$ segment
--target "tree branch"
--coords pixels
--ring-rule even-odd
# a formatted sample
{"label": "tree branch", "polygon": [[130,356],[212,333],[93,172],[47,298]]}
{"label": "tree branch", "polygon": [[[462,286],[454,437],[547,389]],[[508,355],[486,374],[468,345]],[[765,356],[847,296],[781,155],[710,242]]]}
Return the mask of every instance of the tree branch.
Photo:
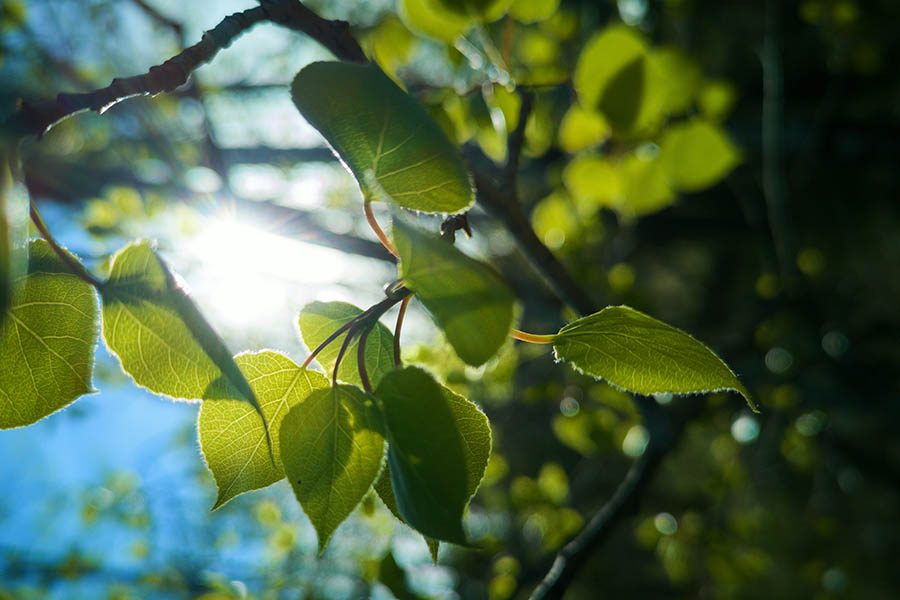
{"label": "tree branch", "polygon": [[23,102],[18,110],[6,121],[6,127],[15,137],[42,136],[55,124],[68,117],[87,110],[102,113],[119,102],[132,97],[170,92],[185,83],[196,68],[209,61],[221,50],[228,47],[234,39],[261,22],[269,21],[307,34],[343,60],[362,62],[366,60],[365,54],[350,33],[347,22],[326,20],[313,13],[297,0],[260,0],[260,6],[230,15],[221,21],[217,26],[203,34],[201,41],[161,64],[150,68],[147,74],[115,79],[107,87],[84,93],[60,93],[56,99],[32,104]]}

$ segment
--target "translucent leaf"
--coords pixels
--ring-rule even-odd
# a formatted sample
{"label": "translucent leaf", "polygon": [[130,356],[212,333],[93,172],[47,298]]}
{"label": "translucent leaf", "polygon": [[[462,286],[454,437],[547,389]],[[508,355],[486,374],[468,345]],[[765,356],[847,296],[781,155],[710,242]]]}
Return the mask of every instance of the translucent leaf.
{"label": "translucent leaf", "polygon": [[[408,367],[388,373],[377,388],[376,395],[382,409],[388,434],[388,460],[391,484],[396,510],[404,521],[427,537],[466,545],[466,538],[462,526],[462,516],[470,498],[466,442],[447,395],[430,374],[416,367]],[[382,484],[379,490],[386,504],[391,501]],[[480,454],[484,451],[483,440],[476,449]],[[477,476],[479,482],[483,473],[483,466]],[[489,454],[491,443],[487,440],[487,450]]]}
{"label": "translucent leaf", "polygon": [[618,168],[605,157],[583,154],[572,159],[566,166],[563,172],[563,181],[567,189],[580,207],[588,208],[592,205],[599,207],[616,207],[621,203],[624,192],[624,183]]}
{"label": "translucent leaf", "polygon": [[[441,392],[455,422],[454,427],[459,431],[462,441],[466,479],[467,500],[474,496],[483,478],[491,454],[492,438],[488,419],[475,404],[445,387],[441,386]],[[389,466],[382,473],[375,485],[375,489],[386,506],[399,520],[406,522],[400,513],[391,484],[391,476]],[[439,542],[426,537],[433,559],[436,560]]]}
{"label": "translucent leaf", "polygon": [[686,112],[690,109],[701,82],[702,72],[699,66],[693,60],[678,49],[673,47],[663,47],[650,53],[648,59],[665,82],[666,91],[663,101],[663,110],[669,114],[681,114]]}
{"label": "translucent leaf", "polygon": [[474,202],[474,194],[460,154],[440,127],[422,107],[404,92],[375,65],[317,61],[301,70],[292,83],[292,99],[302,114],[326,139],[357,179],[364,194],[371,199],[390,200],[406,208],[430,213],[455,212],[467,209]]}
{"label": "translucent leaf", "polygon": [[304,400],[315,390],[329,387],[328,380],[319,373],[301,368],[285,355],[271,351],[237,355],[235,361],[254,391],[269,427],[272,441],[272,457],[267,450],[266,428],[260,415],[246,402],[229,399],[206,399],[202,403],[198,419],[200,447],[219,490],[213,511],[238,494],[267,486],[283,478],[284,474],[280,456],[279,433],[282,421],[290,409]]}
{"label": "translucent leaf", "polygon": [[719,121],[725,118],[730,112],[737,98],[737,94],[733,85],[726,81],[718,80],[712,80],[704,83],[700,89],[697,98],[697,102],[698,106],[705,117],[713,121]]}
{"label": "translucent leaf", "polygon": [[670,183],[677,189],[684,191],[695,191],[710,187],[725,177],[740,161],[740,153],[723,130],[717,125],[702,120],[694,120],[673,125],[667,129],[661,145],[661,159],[665,173]]}
{"label": "translucent leaf", "polygon": [[466,16],[477,20],[486,23],[494,21],[503,16],[507,11],[513,0],[424,0],[428,5],[442,8],[447,11],[460,16]]}
{"label": "translucent leaf", "polygon": [[557,10],[561,0],[514,0],[509,10],[510,14],[519,21],[523,23],[532,23],[542,21],[551,17]]}
{"label": "translucent leaf", "polygon": [[621,389],[644,395],[663,393],[690,394],[726,390],[736,391],[744,397],[753,410],[757,409],[748,392],[728,366],[707,347],[686,333],[626,306],[606,307],[597,313],[577,320],[563,327],[553,342],[557,360],[568,361],[578,370],[604,380]]}
{"label": "translucent leaf", "polygon": [[320,553],[324,550],[333,532],[354,509],[368,492],[381,470],[385,444],[383,422],[370,396],[353,386],[340,385],[333,388],[315,390],[307,399],[292,408],[282,422],[280,434],[281,455],[285,470],[296,497],[317,531]]}
{"label": "translucent leaf", "polygon": [[373,56],[380,67],[396,81],[395,75],[398,68],[404,66],[411,60],[417,41],[410,32],[396,16],[388,14],[377,25],[371,35],[372,51]]}
{"label": "translucent leaf", "polygon": [[[300,332],[307,349],[311,352],[340,327],[364,312],[355,306],[344,302],[320,302],[316,301],[308,304],[301,309],[298,320]],[[386,326],[378,322],[371,331],[367,339],[365,354],[367,374],[372,385],[376,387],[382,376],[393,368],[393,335]],[[338,374],[338,380],[357,385],[361,385],[358,369],[357,352],[359,340],[357,339],[351,343],[342,359]],[[316,360],[330,377],[344,338],[342,334],[316,356]]]}
{"label": "translucent leaf", "polygon": [[137,384],[157,393],[177,399],[192,400],[211,398],[241,399],[260,409],[252,390],[224,344],[187,295],[176,283],[173,275],[148,242],[138,240],[114,255],[110,270],[110,275],[101,292],[103,304],[103,335],[108,347],[119,358],[123,369]]}
{"label": "translucent leaf", "polygon": [[666,92],[665,80],[655,64],[648,60],[649,52],[645,39],[635,31],[623,25],[613,25],[602,31],[586,44],[577,62],[574,77],[574,84],[582,105],[587,108],[601,110],[615,129],[626,134],[647,133],[657,127],[663,115]]}
{"label": "translucent leaf", "polygon": [[604,117],[598,113],[586,110],[577,104],[573,104],[565,114],[560,125],[558,137],[560,145],[565,152],[574,153],[598,145],[607,139],[611,133],[610,125]]}
{"label": "translucent leaf", "polygon": [[459,36],[464,34],[474,23],[472,19],[460,16],[444,9],[428,0],[400,0],[399,14],[404,23],[413,31],[425,36],[451,45]]}
{"label": "translucent leaf", "polygon": [[677,197],[669,185],[661,160],[657,157],[647,157],[630,155],[621,164],[620,171],[623,182],[623,196],[616,209],[624,218],[633,218],[651,214],[669,206]]}
{"label": "translucent leaf", "polygon": [[29,263],[26,275],[12,282],[11,303],[0,326],[0,428],[5,429],[29,425],[68,405],[80,396],[94,391],[91,381],[95,346],[98,336],[98,303],[93,287],[72,274],[43,240],[35,240],[29,244]]}
{"label": "translucent leaf", "polygon": [[465,255],[451,244],[435,235],[429,235],[395,218],[393,229],[394,243],[400,257],[399,276],[425,306],[445,333],[448,340],[462,360],[473,366],[481,365],[493,356],[504,342],[509,332],[513,320],[514,297],[511,291],[491,268]]}

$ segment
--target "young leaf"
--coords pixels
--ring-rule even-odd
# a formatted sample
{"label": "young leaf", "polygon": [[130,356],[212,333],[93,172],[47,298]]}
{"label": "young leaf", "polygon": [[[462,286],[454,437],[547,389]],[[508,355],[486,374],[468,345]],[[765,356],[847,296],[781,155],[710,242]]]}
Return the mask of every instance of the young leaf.
{"label": "young leaf", "polygon": [[440,385],[426,372],[414,366],[392,371],[383,378],[375,393],[383,412],[388,434],[388,461],[391,482],[397,510],[404,521],[427,537],[462,544],[467,544],[462,525],[462,516],[470,497],[464,437]]}
{"label": "young leaf", "polygon": [[[461,437],[466,477],[467,504],[477,491],[483,477],[490,456],[492,443],[491,432],[487,417],[475,404],[445,387],[441,386],[441,393],[454,419],[454,426],[459,432]],[[399,520],[406,522],[400,514],[392,487],[390,469],[386,468],[375,485],[375,489],[384,504]],[[439,542],[425,537],[435,561]]]}
{"label": "young leaf", "polygon": [[271,432],[273,457],[267,451],[266,428],[260,415],[246,402],[234,399],[206,399],[202,403],[198,419],[200,445],[208,466],[216,482],[218,493],[213,511],[240,493],[265,487],[283,478],[284,474],[280,456],[279,433],[282,421],[290,409],[306,399],[314,390],[328,387],[328,380],[319,373],[301,368],[285,355],[271,351],[237,355],[234,359],[254,391]]}
{"label": "young leaf", "polygon": [[80,396],[94,391],[91,381],[95,346],[99,334],[97,297],[92,286],[73,275],[43,240],[34,240],[29,245],[28,274],[13,282],[11,303],[0,325],[0,430],[29,425],[68,405]]}
{"label": "young leaf", "polygon": [[260,413],[259,405],[252,390],[224,344],[199,311],[194,303],[177,284],[167,267],[145,240],[131,244],[116,254],[111,265],[110,275],[101,292],[103,303],[103,334],[108,347],[120,360],[124,371],[139,385],[176,399],[237,398],[248,402]]}
{"label": "young leaf", "polygon": [[391,200],[404,208],[431,213],[464,211],[474,202],[474,193],[459,152],[425,110],[402,90],[374,64],[357,64],[338,62],[317,62],[307,66],[297,75],[292,84],[292,99],[302,114],[325,138],[356,178],[364,194],[372,199]]}
{"label": "young leaf", "polygon": [[302,507],[317,531],[320,553],[324,550],[334,530],[352,512],[372,486],[382,466],[385,443],[383,421],[371,398],[356,387],[340,385],[332,388],[315,390],[307,399],[292,408],[282,422],[280,434],[281,456],[286,474]]}
{"label": "young leaf", "polygon": [[[302,338],[310,353],[336,330],[362,313],[361,309],[344,302],[316,302],[308,304],[301,309],[298,320]],[[365,359],[368,377],[372,385],[376,386],[384,374],[393,368],[393,336],[386,326],[378,321],[371,331],[366,342]],[[343,356],[338,372],[338,379],[350,384],[361,385],[358,369],[357,355],[358,339],[352,342]],[[342,334],[315,357],[326,373],[330,377],[344,338]]]}
{"label": "young leaf", "polygon": [[394,243],[400,257],[399,274],[405,285],[411,289],[432,315],[461,359],[470,365],[479,366],[492,357],[504,342],[512,324],[514,305],[514,296],[507,286],[491,268],[467,256],[446,241],[421,231],[395,219],[393,229]]}
{"label": "young leaf", "polygon": [[666,176],[675,188],[684,191],[697,191],[714,185],[726,176],[740,161],[740,153],[719,125],[700,120],[677,123],[668,128],[661,143],[661,159]]}
{"label": "young leaf", "polygon": [[563,327],[553,342],[557,360],[569,361],[577,369],[628,391],[645,395],[660,393],[690,394],[724,390],[732,390],[742,395],[754,411],[758,410],[749,393],[726,364],[707,347],[686,333],[626,306],[606,307],[597,313],[577,320]]}

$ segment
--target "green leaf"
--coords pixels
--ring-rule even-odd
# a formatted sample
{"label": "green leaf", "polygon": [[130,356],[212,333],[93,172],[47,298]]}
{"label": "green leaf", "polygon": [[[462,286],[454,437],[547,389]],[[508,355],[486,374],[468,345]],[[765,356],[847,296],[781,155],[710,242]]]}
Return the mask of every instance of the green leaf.
{"label": "green leaf", "polygon": [[758,410],[748,392],[728,366],[707,347],[686,333],[626,306],[606,307],[597,313],[577,320],[563,327],[553,341],[556,359],[570,362],[577,370],[607,381],[618,388],[644,395],[663,393],[690,394],[726,390],[732,390],[742,395],[754,411]]}
{"label": "green leaf", "polygon": [[306,400],[292,408],[282,422],[280,434],[281,455],[285,470],[298,500],[317,531],[320,553],[324,550],[333,532],[361,501],[372,485],[381,470],[385,444],[383,421],[371,397],[352,386],[340,385],[333,388],[315,390]]}
{"label": "green leaf", "polygon": [[[316,301],[308,304],[301,309],[298,320],[301,336],[310,353],[335,331],[362,313],[362,310],[351,304],[343,302],[320,302]],[[393,336],[386,326],[378,321],[371,331],[366,342],[365,359],[368,377],[373,386],[377,386],[383,375],[393,368]],[[338,371],[338,380],[361,386],[358,370],[357,351],[359,339],[355,339],[348,347]],[[316,359],[330,377],[344,338],[343,333],[317,355]]]}
{"label": "green leaf", "polygon": [[145,240],[132,243],[114,256],[109,278],[102,288],[104,338],[111,351],[119,358],[123,369],[137,384],[157,393],[177,399],[194,400],[210,398],[244,399],[261,412],[252,390],[225,345],[201,314],[194,303],[176,283],[174,277],[165,264]]}
{"label": "green leaf", "polygon": [[514,0],[509,10],[511,16],[523,23],[530,23],[542,21],[551,17],[557,10],[561,0]]}
{"label": "green leaf", "polygon": [[306,120],[322,134],[356,178],[365,196],[375,200],[390,200],[405,208],[432,213],[464,211],[474,203],[474,193],[459,152],[440,127],[423,108],[402,90],[374,64],[358,64],[335,62],[318,62],[309,65],[299,72],[292,85],[292,99]]}
{"label": "green leaf", "polygon": [[200,445],[208,466],[216,482],[218,493],[213,511],[240,493],[265,487],[283,478],[284,472],[280,456],[279,434],[282,421],[290,409],[305,400],[315,390],[329,387],[328,380],[319,373],[301,368],[285,355],[271,351],[238,355],[234,359],[254,391],[271,432],[273,457],[267,451],[266,427],[260,415],[246,402],[233,399],[207,399],[202,402],[198,420]]}
{"label": "green leaf", "polygon": [[676,189],[684,191],[695,191],[707,188],[719,182],[736,166],[740,163],[740,153],[720,126],[701,120],[693,120],[674,125],[668,128],[661,144],[661,160],[667,178]]}
{"label": "green leaf", "polygon": [[[427,537],[462,544],[467,544],[462,525],[462,516],[470,498],[469,485],[470,476],[467,468],[466,443],[455,414],[441,386],[426,372],[414,366],[389,372],[378,387],[376,395],[382,408],[388,433],[388,461],[391,483],[397,511],[404,521]],[[480,459],[483,448],[483,442],[475,445]],[[473,469],[473,480],[477,469]]]}
{"label": "green leaf", "polygon": [[613,25],[600,32],[586,44],[577,62],[573,80],[582,105],[589,109],[597,109],[603,112],[615,130],[628,134],[645,132],[658,126],[663,114],[668,91],[666,80],[654,61],[649,60],[650,56],[646,40],[634,30],[624,25]]}
{"label": "green leaf", "polygon": [[6,312],[10,305],[12,284],[11,263],[11,241],[9,233],[9,226],[6,215],[6,200],[12,185],[12,179],[6,154],[0,147],[0,324],[4,322]]}
{"label": "green leaf", "polygon": [[586,110],[574,103],[565,114],[560,125],[558,137],[560,146],[567,152],[572,154],[599,144],[607,139],[611,133],[610,125],[601,114]]}
{"label": "green leaf", "polygon": [[392,552],[389,551],[386,556],[382,559],[378,565],[378,580],[386,586],[396,600],[424,600],[424,597],[417,594],[410,588],[406,580],[406,574],[401,567],[397,564]]}
{"label": "green leaf", "polygon": [[433,6],[426,0],[400,0],[398,12],[400,17],[410,30],[425,36],[450,45],[461,35],[467,32],[474,23],[470,18],[461,16],[445,10],[438,6]]}
{"label": "green leaf", "polygon": [[[483,478],[491,454],[492,440],[491,431],[487,417],[475,404],[442,385],[441,394],[454,419],[454,428],[458,430],[462,440],[466,478],[467,504],[476,492]],[[406,523],[399,511],[391,483],[391,476],[389,466],[382,473],[375,485],[375,489],[384,504],[399,520]],[[426,537],[433,560],[437,561],[438,541]]]}
{"label": "green leaf", "polygon": [[473,18],[484,23],[488,23],[497,20],[506,13],[513,1],[514,0],[424,0],[429,7],[440,8],[457,15]]}
{"label": "green leaf", "polygon": [[399,276],[407,287],[412,290],[432,315],[461,359],[470,365],[479,366],[492,357],[504,342],[512,324],[514,308],[514,296],[510,289],[490,267],[467,256],[445,240],[421,231],[395,218],[393,228],[394,244],[400,257]]}
{"label": "green leaf", "polygon": [[91,382],[95,346],[98,336],[98,303],[93,287],[72,274],[44,240],[34,240],[29,245],[29,257],[27,274],[13,282],[10,306],[0,326],[0,430],[29,425],[66,406],[82,395],[95,391]]}

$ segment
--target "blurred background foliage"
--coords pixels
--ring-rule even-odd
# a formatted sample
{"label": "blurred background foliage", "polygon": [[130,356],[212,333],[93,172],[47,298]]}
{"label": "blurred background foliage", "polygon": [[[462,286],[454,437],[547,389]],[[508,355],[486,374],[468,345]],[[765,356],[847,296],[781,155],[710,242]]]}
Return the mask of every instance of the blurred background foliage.
{"label": "blurred background foliage", "polygon": [[[567,598],[895,598],[898,588],[900,484],[900,215],[897,172],[900,83],[896,1],[831,0],[716,2],[709,0],[382,0],[341,2],[309,1],[322,16],[349,20],[370,57],[426,107],[452,138],[503,162],[525,93],[532,97],[519,180],[521,202],[539,236],[598,302],[628,304],[685,329],[707,343],[733,366],[764,409],[754,415],[735,397],[655,398],[661,405],[691,405],[697,412],[642,499],[640,512],[622,521],[571,586]],[[284,483],[239,498],[210,515],[214,487],[196,448],[195,406],[161,401],[131,387],[109,356],[100,356],[97,394],[28,429],[0,435],[0,598],[453,598],[501,600],[526,597],[557,551],[610,496],[632,460],[642,454],[649,439],[629,396],[555,364],[545,348],[511,343],[483,369],[464,367],[415,307],[406,334],[406,359],[426,365],[489,414],[495,435],[494,454],[467,521],[478,552],[445,547],[435,567],[422,540],[393,521],[374,496],[339,530],[323,559],[316,558],[314,533]],[[264,24],[241,38],[172,95],[126,101],[103,115],[78,115],[22,149],[26,182],[60,239],[102,273],[111,252],[133,237],[154,237],[234,349],[276,347],[303,359],[294,323],[298,307],[313,298],[371,304],[394,272],[361,218],[359,191],[290,102],[286,85],[303,65],[329,56],[310,40]],[[18,101],[106,85],[113,76],[139,74],[198,40],[226,14],[253,6],[249,0],[0,0],[0,118],[10,115]],[[552,332],[573,315],[556,300],[501,226],[477,207],[469,215],[476,235],[460,246],[495,263],[523,299],[522,329]]]}

